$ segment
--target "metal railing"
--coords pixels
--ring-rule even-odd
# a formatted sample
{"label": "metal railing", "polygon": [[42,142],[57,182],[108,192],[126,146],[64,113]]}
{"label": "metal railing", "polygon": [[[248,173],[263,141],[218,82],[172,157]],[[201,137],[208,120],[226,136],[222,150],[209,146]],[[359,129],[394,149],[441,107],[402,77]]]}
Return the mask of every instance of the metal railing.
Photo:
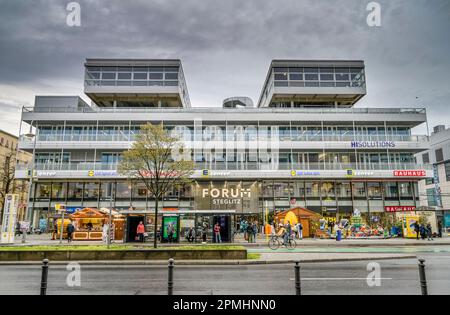
{"label": "metal railing", "polygon": [[[430,139],[425,135],[374,135],[370,136],[366,135],[344,135],[346,136],[338,135],[291,135],[279,134],[279,139],[281,142],[290,141],[295,142],[318,141],[344,142],[359,141],[384,141],[407,142],[426,142]],[[52,134],[42,134],[38,135],[36,140],[39,142],[76,142],[99,141],[135,141],[136,134],[118,133],[107,134],[95,133],[67,134],[58,133]],[[33,143],[33,139],[24,136],[20,136],[19,140],[23,143]],[[263,138],[269,142],[270,138]],[[249,141],[257,141],[255,136],[255,140],[246,140]],[[191,141],[195,140],[191,136]],[[203,134],[198,136],[202,138]],[[222,141],[226,141],[224,138]]]}
{"label": "metal railing", "polygon": [[[348,169],[369,171],[392,170],[432,170],[432,165],[427,164],[423,165],[411,163],[376,163],[372,164],[356,163],[311,163],[307,164],[289,163],[230,163],[220,162],[212,163],[198,162],[194,165],[196,170],[208,169],[211,170],[244,170],[248,171],[269,170],[296,170],[319,171],[323,171],[344,170]],[[70,163],[37,163],[33,166],[35,170],[57,171],[76,171],[99,170],[117,170],[118,164],[114,163],[88,162],[72,162]],[[16,165],[16,170],[26,170],[30,169],[30,165],[20,163]]]}
{"label": "metal railing", "polygon": [[243,113],[290,113],[333,114],[426,114],[426,108],[339,108],[265,108],[232,108],[210,107],[184,108],[161,108],[153,107],[149,108],[135,107],[130,108],[98,107],[94,108],[90,107],[69,107],[62,106],[60,107],[23,107],[23,112],[50,113],[135,113],[217,113],[230,113],[234,112]]}

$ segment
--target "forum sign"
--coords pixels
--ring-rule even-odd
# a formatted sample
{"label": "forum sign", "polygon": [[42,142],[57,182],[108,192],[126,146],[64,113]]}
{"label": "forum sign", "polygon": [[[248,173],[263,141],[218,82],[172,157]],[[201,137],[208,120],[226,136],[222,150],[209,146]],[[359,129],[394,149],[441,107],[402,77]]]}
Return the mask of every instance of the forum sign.
{"label": "forum sign", "polygon": [[245,210],[250,212],[257,211],[258,203],[258,182],[234,182],[230,181],[222,182],[197,182],[194,186],[194,192],[195,210],[232,210],[238,212]]}

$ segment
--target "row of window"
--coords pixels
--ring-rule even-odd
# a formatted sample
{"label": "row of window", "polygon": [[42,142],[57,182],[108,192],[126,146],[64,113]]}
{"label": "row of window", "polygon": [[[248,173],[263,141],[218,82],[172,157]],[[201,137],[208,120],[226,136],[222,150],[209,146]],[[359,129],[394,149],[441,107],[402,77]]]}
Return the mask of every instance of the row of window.
{"label": "row of window", "polygon": [[[317,181],[265,181],[260,183],[257,193],[260,197],[267,198],[294,198],[317,200],[334,200],[338,199],[345,200],[357,199],[362,200],[411,200],[419,197],[418,190],[418,186],[416,182],[360,182],[319,180]],[[111,188],[114,191],[113,198],[118,199],[142,199],[151,198],[150,194],[146,188],[142,183],[118,182],[112,184],[111,182],[71,182],[67,183],[55,182],[51,183],[44,182],[36,184],[35,195],[36,200],[111,200]],[[194,191],[190,186],[179,190],[174,189],[166,194],[164,198],[171,198],[175,200],[179,198],[190,198],[194,197]]]}
{"label": "row of window", "polygon": [[17,148],[18,144],[13,142],[14,141],[9,142],[9,139],[2,137],[0,139],[0,146],[2,146],[6,148],[10,148],[12,150],[17,150]]}
{"label": "row of window", "polygon": [[104,73],[96,72],[91,72],[87,74],[87,78],[90,79],[114,80],[165,80],[178,80],[178,73],[164,73],[152,72],[148,73],[144,72],[133,72],[135,73],[127,72],[118,73],[112,72],[102,72]]}

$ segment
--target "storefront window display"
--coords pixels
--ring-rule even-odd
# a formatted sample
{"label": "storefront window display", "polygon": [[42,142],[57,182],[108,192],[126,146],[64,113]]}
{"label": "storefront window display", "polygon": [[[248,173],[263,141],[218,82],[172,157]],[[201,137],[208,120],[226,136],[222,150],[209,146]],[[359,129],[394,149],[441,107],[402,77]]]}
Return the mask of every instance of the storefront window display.
{"label": "storefront window display", "polygon": [[322,182],[321,187],[321,196],[323,201],[331,201],[335,200],[335,193],[334,186],[334,182]]}
{"label": "storefront window display", "polygon": [[131,187],[130,183],[126,182],[118,182],[116,185],[116,198],[119,199],[130,199],[131,195]]}
{"label": "storefront window display", "polygon": [[337,182],[336,185],[336,194],[339,200],[351,200],[352,197],[351,184],[350,182]]}
{"label": "storefront window display", "polygon": [[320,186],[320,182],[307,182],[309,181],[305,182],[305,190],[306,198],[314,199],[316,200],[320,199],[320,192],[319,188]]}

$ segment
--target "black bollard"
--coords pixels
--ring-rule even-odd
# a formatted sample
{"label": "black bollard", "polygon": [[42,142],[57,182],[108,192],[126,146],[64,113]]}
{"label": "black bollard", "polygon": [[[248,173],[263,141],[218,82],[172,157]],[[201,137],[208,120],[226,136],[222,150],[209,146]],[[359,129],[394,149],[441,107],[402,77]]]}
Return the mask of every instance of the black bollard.
{"label": "black bollard", "polygon": [[43,260],[42,271],[41,282],[40,295],[46,295],[47,288],[48,270],[49,259],[45,259]]}
{"label": "black bollard", "polygon": [[296,295],[301,295],[301,287],[300,270],[300,266],[298,261],[296,262],[295,263],[295,289]]}
{"label": "black bollard", "polygon": [[425,263],[424,265],[425,260],[423,259],[419,259],[419,265],[418,263],[419,268],[419,272],[421,291],[422,295],[428,295],[427,284],[425,270]]}
{"label": "black bollard", "polygon": [[173,285],[174,287],[173,278],[174,260],[173,258],[172,258],[169,259],[168,272],[168,295],[173,295]]}

